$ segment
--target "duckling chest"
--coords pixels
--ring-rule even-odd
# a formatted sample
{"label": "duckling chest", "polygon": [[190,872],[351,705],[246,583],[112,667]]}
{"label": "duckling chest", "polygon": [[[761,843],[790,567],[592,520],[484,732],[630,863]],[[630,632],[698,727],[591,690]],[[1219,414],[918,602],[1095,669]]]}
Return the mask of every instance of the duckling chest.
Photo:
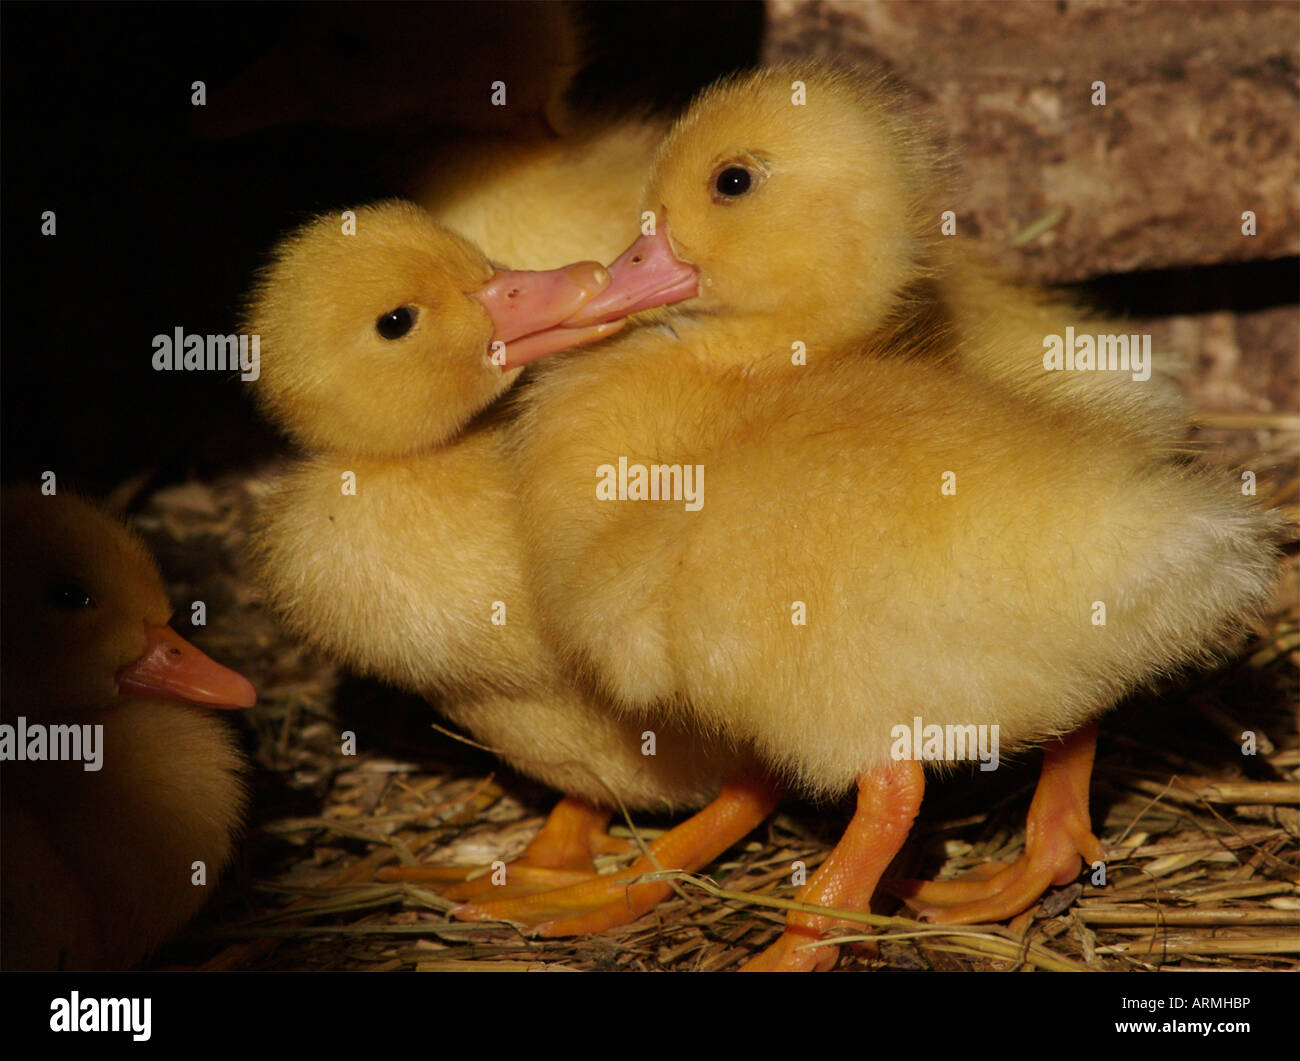
{"label": "duckling chest", "polygon": [[[666,542],[688,553],[706,527],[716,531],[719,520],[741,514],[751,527],[797,524],[806,505],[816,506],[831,468],[801,467],[794,436],[816,429],[817,420],[769,379],[750,379],[739,373],[712,373],[665,358],[657,365],[652,355],[625,366],[573,366],[544,379],[528,392],[524,414],[513,424],[513,452],[531,536],[555,562],[584,566],[603,554],[635,564],[652,555],[661,570]],[[779,496],[763,488],[775,463],[782,467],[784,478]]]}
{"label": "duckling chest", "polygon": [[[516,504],[495,451],[467,445],[396,463],[320,456],[302,464],[282,480],[260,514],[255,544],[262,579],[277,613],[297,634],[349,666],[413,687],[455,688],[470,675],[494,682],[493,668],[524,647],[513,643],[531,629],[522,573],[513,545],[519,537]],[[501,684],[513,679],[502,666]]]}
{"label": "duckling chest", "polygon": [[[676,623],[674,600],[704,592],[722,607],[745,581],[746,543],[753,535],[788,534],[804,517],[805,507],[787,489],[773,493],[760,473],[772,420],[781,415],[762,386],[750,387],[743,380],[646,361],[627,371],[578,369],[543,381],[529,393],[527,409],[514,426],[519,489],[524,499],[531,574],[551,615],[568,631],[614,625],[632,626],[657,642],[667,642]],[[815,476],[794,476],[793,490],[813,501],[818,492]],[[700,585],[701,570],[709,574],[709,586]]]}

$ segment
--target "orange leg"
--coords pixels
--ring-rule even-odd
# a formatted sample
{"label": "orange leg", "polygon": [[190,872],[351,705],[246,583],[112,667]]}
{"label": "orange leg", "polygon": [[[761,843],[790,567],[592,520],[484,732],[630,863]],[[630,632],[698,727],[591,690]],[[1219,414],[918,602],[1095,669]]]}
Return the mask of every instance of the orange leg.
{"label": "orange leg", "polygon": [[[860,776],[857,808],[841,840],[796,897],[799,902],[852,910],[866,910],[882,873],[896,855],[910,831],[924,793],[924,773],[918,762],[904,761]],[[832,944],[800,951],[795,948],[818,940],[829,927],[851,923],[825,916],[791,912],[783,936],[744,966],[742,971],[824,971],[833,967],[838,957],[838,946]]]}
{"label": "orange leg", "polygon": [[721,854],[755,828],[776,807],[781,791],[764,777],[746,776],[726,784],[717,798],[705,808],[655,841],[645,854],[624,871],[594,878],[566,887],[516,898],[505,898],[467,904],[453,910],[454,915],[465,920],[506,920],[534,927],[539,935],[547,937],[588,934],[635,921],[672,893],[669,882],[627,883],[638,876],[662,869],[696,870]]}
{"label": "orange leg", "polygon": [[938,923],[965,924],[1005,920],[1029,909],[1050,886],[1067,884],[1080,874],[1080,856],[1089,864],[1105,859],[1103,848],[1091,831],[1088,807],[1089,781],[1095,753],[1097,726],[1089,723],[1046,751],[1040,777],[1027,818],[1025,849],[1020,859],[993,872],[985,866],[971,879],[945,882],[891,881],[891,889],[920,911],[920,915]]}
{"label": "orange leg", "polygon": [[481,871],[481,867],[434,866],[385,867],[377,872],[378,879],[451,885],[439,890],[449,898],[463,900],[490,893],[502,897],[556,889],[594,878],[596,874],[593,857],[598,854],[618,854],[628,850],[628,842],[611,837],[605,831],[611,812],[567,796],[552,811],[542,829],[519,858],[505,867],[505,885],[495,883],[495,873],[488,873],[466,882],[467,875]]}

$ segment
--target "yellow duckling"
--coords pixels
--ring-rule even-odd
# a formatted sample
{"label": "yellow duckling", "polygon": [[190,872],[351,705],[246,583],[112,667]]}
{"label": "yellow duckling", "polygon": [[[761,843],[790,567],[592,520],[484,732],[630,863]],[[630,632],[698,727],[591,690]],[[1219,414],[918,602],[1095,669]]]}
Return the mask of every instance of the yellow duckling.
{"label": "yellow duckling", "polygon": [[[700,298],[674,312],[708,314],[736,291],[747,291],[746,321],[728,315],[729,329],[756,329],[760,318],[792,335],[782,350],[815,365],[847,338],[873,337],[892,356],[954,361],[1038,401],[1121,419],[1160,439],[1182,432],[1186,404],[1162,365],[1124,343],[1123,372],[1044,371],[1045,336],[1122,331],[1059,295],[1014,284],[967,241],[943,236],[942,211],[952,204],[951,162],[935,145],[911,99],[892,80],[827,64],[781,66],[717,83],[689,108],[657,149],[656,186],[645,197],[638,216],[667,221],[673,247],[700,269]],[[574,320],[590,323],[619,312],[636,266],[671,271],[653,234],[633,244],[611,266],[625,280],[585,306]],[[813,277],[835,272],[838,280],[803,294],[820,348],[808,327],[781,308],[785,292],[768,292],[765,301],[752,292],[776,252],[790,277]],[[750,217],[749,193],[776,172],[796,210],[784,218]],[[508,196],[525,201],[528,187],[543,183],[530,171],[517,180],[499,176],[502,192],[490,201],[500,213]],[[528,211],[509,216],[526,248],[530,237],[527,216],[545,211],[532,199]],[[709,223],[719,205],[751,221],[724,228]],[[593,161],[589,173],[605,191],[618,185]],[[784,159],[752,145],[781,143]],[[598,161],[618,149],[601,145],[591,151]],[[724,187],[747,173],[743,190]],[[711,188],[708,197],[694,194],[702,181]],[[627,181],[618,198],[626,198],[637,181]],[[727,263],[723,274],[709,267],[714,261]],[[642,156],[624,147],[629,164]],[[814,81],[820,94],[803,95]]]}
{"label": "yellow duckling", "polygon": [[[708,803],[726,777],[741,775],[744,761],[726,742],[708,741],[672,725],[654,727],[655,754],[647,756],[645,715],[617,715],[566,679],[543,638],[524,569],[524,524],[500,426],[475,415],[509,387],[520,373],[492,362],[491,341],[503,339],[506,364],[609,333],[617,324],[567,330],[556,326],[610,280],[594,262],[540,275],[494,270],[475,248],[408,203],[391,202],[356,210],[355,235],[344,235],[338,220],[322,216],[283,242],[254,294],[249,327],[261,335],[260,399],[271,418],[309,453],[275,483],[258,516],[252,550],[272,608],[292,633],[353,670],[435,699],[444,713],[519,769],[568,795],[524,860],[511,871],[511,883],[553,885],[591,877],[591,855],[611,847],[602,831],[611,807],[672,809]],[[764,791],[745,820],[701,831],[704,847],[690,861],[702,865],[753,827],[771,807]],[[603,878],[582,908],[623,897],[625,887]],[[441,879],[438,873],[389,871],[386,876]]]}
{"label": "yellow duckling", "polygon": [[[44,496],[35,488],[11,487],[3,493],[3,727],[0,731],[3,832],[0,897],[3,908],[3,962],[5,969],[125,969],[137,964],[198,911],[229,861],[247,797],[242,779],[247,765],[227,727],[196,704],[248,707],[256,698],[247,680],[212,661],[166,626],[172,612],[156,567],[138,537],[92,504],[64,494]],[[195,883],[201,862],[206,880]]]}
{"label": "yellow duckling", "polygon": [[[708,90],[663,143],[644,204],[659,222],[617,265],[644,263],[648,287],[676,283],[670,253],[699,272],[699,297],[659,312],[660,327],[631,331],[597,353],[556,363],[527,391],[518,429],[518,473],[537,588],[567,661],[595,671],[612,697],[683,725],[753,744],[769,768],[809,795],[834,796],[858,784],[858,811],[841,842],[798,897],[818,905],[862,909],[907,834],[923,793],[922,759],[943,768],[977,747],[1008,753],[1052,738],[1030,816],[1025,857],[991,880],[923,888],[920,897],[948,921],[1006,918],[1103,853],[1088,827],[1087,790],[1097,718],[1128,692],[1184,665],[1213,659],[1267,595],[1274,574],[1276,522],[1207,472],[1164,459],[1177,405],[1124,392],[1144,384],[1120,373],[1073,373],[1045,382],[1042,335],[1022,346],[1041,318],[1023,308],[1004,348],[992,325],[971,336],[935,291],[962,288],[938,245],[937,212],[926,205],[931,160],[877,84],[817,64],[768,70]],[[827,919],[793,914],[784,937],[751,968],[825,968],[835,961],[835,946],[797,950],[831,925]],[[618,288],[591,299],[570,323],[591,323],[620,310]],[[971,286],[962,297],[992,313],[997,301]]]}
{"label": "yellow duckling", "polygon": [[427,209],[437,221],[470,240],[492,260],[508,262],[522,269],[553,269],[581,259],[613,260],[637,233],[637,211],[657,146],[667,129],[666,123],[648,119],[627,121],[561,138],[482,138],[462,146],[426,169],[427,175],[411,192],[411,198]]}

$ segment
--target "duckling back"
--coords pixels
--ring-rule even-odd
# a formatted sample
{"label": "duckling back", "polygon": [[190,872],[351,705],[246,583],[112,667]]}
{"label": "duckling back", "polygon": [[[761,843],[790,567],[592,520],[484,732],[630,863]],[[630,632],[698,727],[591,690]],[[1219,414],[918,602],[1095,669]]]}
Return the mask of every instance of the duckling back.
{"label": "duckling back", "polygon": [[[1114,421],[1138,431],[1158,448],[1185,436],[1188,409],[1186,399],[1176,382],[1177,360],[1166,351],[1152,347],[1150,336],[1137,334],[1128,322],[1108,319],[1057,292],[1017,284],[1003,271],[983,261],[976,247],[956,243],[947,250],[933,289],[944,332],[936,346],[967,370],[988,377],[1028,399]],[[1075,364],[1073,345],[1067,364],[1063,349],[1075,336],[1093,352]],[[1062,354],[1059,366],[1053,354],[1059,343]]]}
{"label": "duckling back", "polygon": [[454,156],[442,158],[411,196],[443,224],[477,244],[489,258],[522,269],[551,269],[586,259],[611,262],[637,233],[640,199],[664,124],[650,119],[622,123],[566,139],[529,140],[486,138],[458,146]]}

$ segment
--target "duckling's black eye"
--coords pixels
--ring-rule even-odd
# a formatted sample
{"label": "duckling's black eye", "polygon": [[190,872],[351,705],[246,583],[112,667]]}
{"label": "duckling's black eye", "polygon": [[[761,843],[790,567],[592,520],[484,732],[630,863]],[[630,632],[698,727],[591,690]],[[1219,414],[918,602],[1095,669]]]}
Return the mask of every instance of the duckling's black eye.
{"label": "duckling's black eye", "polygon": [[91,607],[94,602],[85,589],[75,582],[58,582],[47,587],[45,596],[48,603],[57,609],[63,611],[77,611]]}
{"label": "duckling's black eye", "polygon": [[752,188],[752,176],[748,170],[739,166],[729,166],[720,172],[715,181],[715,188],[718,194],[728,198],[736,198],[745,194]]}
{"label": "duckling's black eye", "polygon": [[415,310],[409,307],[399,307],[379,317],[376,322],[377,332],[386,340],[396,340],[406,335],[414,325],[416,317]]}

